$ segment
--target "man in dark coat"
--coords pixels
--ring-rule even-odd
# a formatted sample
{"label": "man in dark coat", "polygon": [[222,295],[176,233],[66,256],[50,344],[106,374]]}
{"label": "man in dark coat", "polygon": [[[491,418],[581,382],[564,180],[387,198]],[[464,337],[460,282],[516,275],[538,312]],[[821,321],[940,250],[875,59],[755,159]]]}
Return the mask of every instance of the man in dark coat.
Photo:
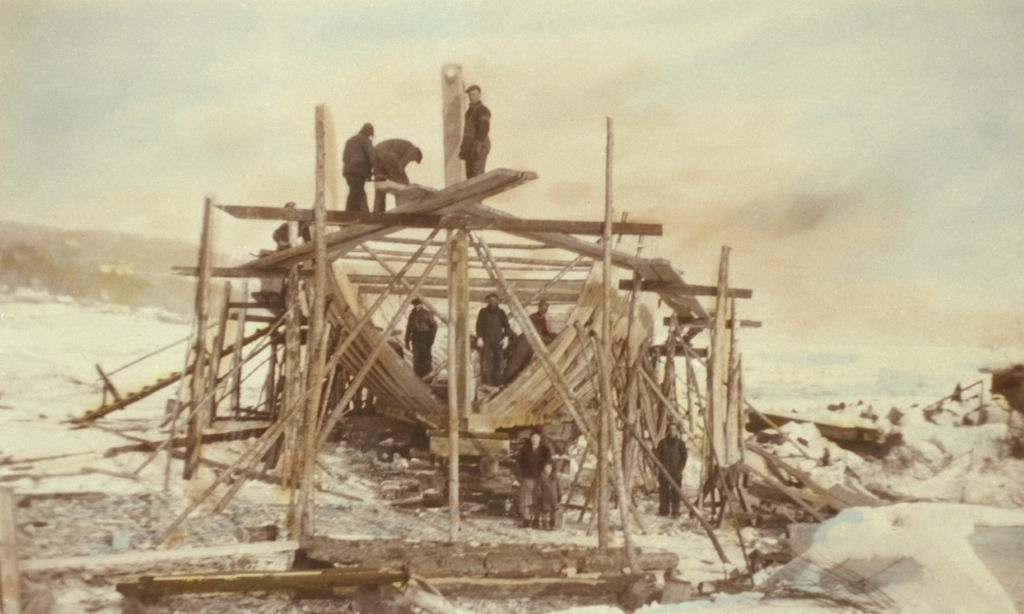
{"label": "man in dark coat", "polygon": [[[400,139],[390,139],[381,142],[374,147],[375,163],[375,181],[382,181],[389,180],[404,185],[409,185],[410,182],[404,168],[411,162],[422,163],[422,153],[420,149],[408,141]],[[384,213],[387,194],[381,191],[376,191],[375,195],[374,212]]]}
{"label": "man in dark coat", "polygon": [[523,528],[531,526],[534,516],[534,509],[537,492],[537,480],[541,477],[544,466],[551,462],[552,454],[550,445],[542,439],[543,428],[539,425],[533,428],[529,440],[525,442],[519,451],[516,465],[520,482],[518,505],[523,520],[522,524]]}
{"label": "man in dark coat", "polygon": [[432,312],[422,302],[418,297],[412,300],[413,309],[409,315],[405,337],[406,348],[411,348],[413,356],[414,370],[417,376],[423,377],[429,374],[432,369],[432,361],[431,350],[437,331],[437,325]]}
{"label": "man in dark coat", "polygon": [[342,173],[349,187],[349,192],[346,202],[346,211],[369,211],[364,185],[372,177],[374,166],[374,152],[372,142],[375,128],[369,123],[365,123],[357,134],[347,140],[344,147],[342,156],[343,168]]}
{"label": "man in dark coat", "polygon": [[[682,473],[687,460],[687,450],[679,435],[679,427],[674,423],[669,423],[667,436],[657,445],[657,458],[665,466],[675,483],[681,487]],[[660,500],[659,515],[666,516],[671,512],[673,516],[679,516],[680,494],[670,484],[669,480],[659,472],[659,494]]]}
{"label": "man in dark coat", "polygon": [[530,320],[541,337],[545,344],[549,343],[554,339],[554,335],[549,329],[546,315],[548,310],[548,303],[545,299],[538,302],[538,308],[536,312],[530,315]]}
{"label": "man in dark coat", "polygon": [[466,91],[469,98],[470,104],[465,114],[463,137],[459,157],[465,161],[467,179],[474,177],[485,172],[485,167],[491,144],[489,136],[491,113],[487,107],[482,104],[480,86],[472,85]]}
{"label": "man in dark coat", "polygon": [[481,380],[483,384],[491,386],[498,386],[500,382],[501,370],[502,348],[501,343],[504,338],[511,335],[511,330],[507,314],[498,305],[498,296],[492,293],[487,296],[488,305],[479,311],[476,323],[477,344],[482,348],[481,365]]}

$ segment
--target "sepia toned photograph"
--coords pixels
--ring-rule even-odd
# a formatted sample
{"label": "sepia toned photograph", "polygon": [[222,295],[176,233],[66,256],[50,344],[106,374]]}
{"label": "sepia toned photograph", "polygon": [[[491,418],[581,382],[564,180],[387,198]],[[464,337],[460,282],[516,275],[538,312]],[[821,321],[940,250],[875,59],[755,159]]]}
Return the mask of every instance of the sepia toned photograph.
{"label": "sepia toned photograph", "polygon": [[1024,613],[1024,6],[1011,1],[545,2],[7,0],[0,3],[0,614],[346,614]]}

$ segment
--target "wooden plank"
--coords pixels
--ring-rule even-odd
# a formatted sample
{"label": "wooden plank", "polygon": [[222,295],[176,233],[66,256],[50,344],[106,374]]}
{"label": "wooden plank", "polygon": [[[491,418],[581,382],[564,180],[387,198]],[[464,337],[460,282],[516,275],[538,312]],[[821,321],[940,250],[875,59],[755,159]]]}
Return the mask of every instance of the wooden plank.
{"label": "wooden plank", "polygon": [[272,542],[237,544],[222,546],[166,550],[133,551],[108,555],[46,558],[23,560],[20,564],[22,573],[49,572],[72,569],[102,569],[117,568],[137,572],[149,565],[186,561],[199,561],[209,559],[222,560],[227,558],[246,557],[292,552],[298,549],[299,543],[295,541],[278,541]]}
{"label": "wooden plank", "polygon": [[[676,284],[653,280],[642,280],[640,291],[653,292],[671,292],[691,296],[715,296],[717,291],[715,286],[683,284]],[[727,296],[733,298],[750,299],[753,295],[753,289],[728,288]],[[618,290],[633,290],[633,279],[619,279]]]}
{"label": "wooden plank", "polygon": [[8,488],[0,488],[0,597],[2,597],[2,613],[7,614],[21,614],[21,597],[20,572],[17,548],[17,533],[16,510],[13,491]]}
{"label": "wooden plank", "polygon": [[[603,223],[574,220],[528,219],[521,218],[493,219],[455,215],[444,215],[405,213],[399,211],[392,213],[333,211],[327,212],[326,223],[332,225],[365,225],[398,226],[412,228],[433,228],[500,231],[505,232],[545,232],[600,236],[603,231]],[[218,208],[236,217],[247,219],[313,221],[313,210],[303,209],[231,205],[219,205]],[[663,227],[659,223],[617,222],[612,224],[611,235],[663,236]]]}

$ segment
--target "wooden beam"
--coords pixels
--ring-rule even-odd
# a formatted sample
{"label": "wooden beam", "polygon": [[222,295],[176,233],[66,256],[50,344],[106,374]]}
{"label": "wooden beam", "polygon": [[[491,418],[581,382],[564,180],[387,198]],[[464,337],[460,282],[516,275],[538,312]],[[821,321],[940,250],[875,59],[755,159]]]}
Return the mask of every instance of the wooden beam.
{"label": "wooden beam", "polygon": [[[680,328],[714,328],[714,318],[709,318],[706,319],[702,318],[698,319],[690,318],[679,318],[677,320]],[[742,328],[762,328],[762,322],[753,320],[748,320],[740,319],[738,325]],[[669,326],[672,317],[664,317],[663,322],[664,326]],[[732,320],[728,319],[724,325],[730,329],[732,326]]]}
{"label": "wooden beam", "polygon": [[[376,285],[389,283],[393,277],[389,275],[376,275],[348,274],[349,282],[362,285]],[[550,283],[549,279],[532,279],[509,279],[509,282],[514,284],[517,290],[537,289]],[[568,280],[557,282],[550,287],[556,291],[579,292],[583,290],[585,280]],[[491,278],[472,278],[467,281],[470,288],[484,288],[492,290],[498,286]],[[425,279],[424,287],[447,287],[449,281],[443,277],[432,277]]]}
{"label": "wooden beam", "polygon": [[[326,223],[332,225],[378,225],[388,227],[431,228],[502,231],[507,232],[544,232],[600,236],[603,231],[603,223],[574,220],[526,219],[521,218],[491,219],[453,214],[446,215],[405,213],[400,210],[383,213],[339,211],[327,211]],[[270,207],[231,205],[219,205],[218,208],[237,218],[313,222],[313,210]],[[651,223],[617,222],[612,224],[611,233],[618,235],[663,236],[662,224]]]}
{"label": "wooden beam", "polygon": [[[716,296],[717,288],[713,286],[682,284],[676,284],[654,280],[642,280],[640,290],[650,292],[672,292],[683,295],[692,296]],[[751,299],[753,295],[753,290],[747,289],[729,288],[728,297],[733,298]],[[633,279],[619,279],[618,290],[633,290]]]}
{"label": "wooden beam", "polygon": [[[540,295],[550,303],[558,303],[575,304],[579,297],[579,292],[569,291],[546,291]],[[434,288],[422,288],[414,294],[422,298],[433,298],[446,299],[450,297],[449,289],[433,287]],[[497,290],[484,288],[485,289],[470,289],[469,294],[470,302],[486,302],[486,296],[492,292],[496,292],[500,295],[504,296],[503,292],[497,292]],[[362,294],[377,295],[385,293],[386,286],[378,285],[364,285],[359,287]],[[526,303],[527,299],[534,295],[527,289],[522,290],[516,289],[520,301]],[[404,295],[412,293],[408,288],[395,288],[386,293],[394,295]]]}
{"label": "wooden beam", "polygon": [[[520,250],[544,250],[551,249],[549,246],[542,244],[530,242],[531,243],[492,243],[492,248],[497,249]],[[383,243],[413,245],[417,246],[422,245],[424,241],[417,239],[394,237],[383,237],[369,241],[372,243]],[[426,243],[431,246],[438,246],[443,245],[443,241],[438,240]]]}
{"label": "wooden beam", "polygon": [[[686,356],[688,354],[692,357],[706,358],[708,354],[708,348],[695,348],[680,344],[675,346],[674,351],[674,356]],[[659,356],[666,356],[669,352],[668,346],[662,344],[650,346],[650,351]]]}
{"label": "wooden beam", "polygon": [[[256,269],[249,267],[210,267],[210,277],[227,278],[255,278],[264,279],[287,278],[289,274],[289,270],[276,268],[266,269]],[[175,266],[171,268],[175,274],[185,276],[197,276],[200,270],[195,267]],[[304,270],[299,273],[300,278],[313,278],[313,271],[309,270]]]}
{"label": "wooden beam", "polygon": [[[452,185],[425,198],[422,202],[393,209],[380,215],[411,214],[433,214],[444,210],[475,203],[504,192],[537,178],[536,173],[499,168],[462,182]],[[332,233],[325,237],[329,257],[337,258],[365,241],[387,235],[401,229],[393,226],[363,224],[356,227],[346,228]],[[307,242],[254,260],[246,265],[257,268],[278,268],[282,266],[311,259],[314,246]]]}

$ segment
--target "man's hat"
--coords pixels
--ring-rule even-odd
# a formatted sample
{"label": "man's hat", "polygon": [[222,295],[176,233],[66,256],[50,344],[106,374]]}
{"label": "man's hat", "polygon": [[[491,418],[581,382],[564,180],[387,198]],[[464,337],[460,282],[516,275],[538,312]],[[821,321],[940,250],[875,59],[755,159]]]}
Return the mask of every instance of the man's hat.
{"label": "man's hat", "polygon": [[364,134],[369,137],[374,136],[374,126],[370,123],[365,123],[360,130],[360,133]]}
{"label": "man's hat", "polygon": [[542,435],[543,433],[543,425],[535,425],[531,431],[531,435],[534,434]]}
{"label": "man's hat", "polygon": [[472,85],[464,91],[467,93],[467,94],[472,91],[477,91],[478,93],[482,93],[481,88],[477,85]]}
{"label": "man's hat", "polygon": [[417,298],[414,298],[411,302],[412,305],[416,306],[421,304],[422,303],[421,299]]}
{"label": "man's hat", "polygon": [[492,293],[487,294],[485,298],[489,300],[489,299],[493,298],[497,300],[500,300],[497,294],[492,292]]}

